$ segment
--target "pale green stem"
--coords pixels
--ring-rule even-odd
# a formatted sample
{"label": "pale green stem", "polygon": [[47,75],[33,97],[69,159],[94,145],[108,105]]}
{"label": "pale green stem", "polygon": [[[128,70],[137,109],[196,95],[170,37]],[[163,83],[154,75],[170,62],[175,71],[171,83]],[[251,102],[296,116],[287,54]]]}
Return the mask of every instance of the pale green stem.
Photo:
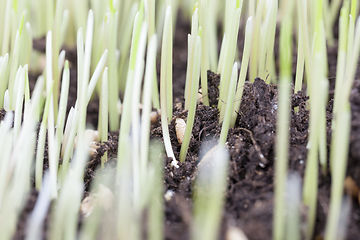
{"label": "pale green stem", "polygon": [[131,134],[132,144],[132,151],[133,173],[133,185],[134,193],[133,191],[134,206],[135,210],[138,214],[141,210],[142,206],[141,191],[142,193],[141,180],[141,166],[139,154],[140,148],[140,112],[139,108],[141,92],[141,85],[143,77],[144,71],[144,60],[145,50],[147,39],[147,24],[144,22],[142,25],[138,45],[138,49],[136,58],[135,71],[133,83],[133,87],[131,103],[132,107],[131,116],[131,124],[132,130]]}
{"label": "pale green stem", "polygon": [[52,51],[52,67],[54,83],[54,91],[53,95],[54,99],[54,116],[55,120],[57,118],[58,110],[58,101],[60,85],[60,75],[58,69],[58,63],[60,46],[61,30],[61,21],[63,6],[63,0],[56,0],[56,9],[54,19],[53,31],[52,46],[53,46]]}
{"label": "pale green stem", "polygon": [[6,3],[5,11],[3,35],[2,42],[2,48],[1,55],[5,55],[9,50],[9,44],[11,32],[11,27],[10,29],[11,23],[11,18],[10,13],[11,15],[11,10],[12,0],[7,0]]}
{"label": "pale green stem", "polygon": [[252,23],[252,17],[251,15],[248,19],[246,24],[245,37],[244,47],[239,78],[236,92],[234,100],[234,106],[231,118],[230,127],[234,127],[240,106],[243,92],[244,88],[245,80],[247,73],[249,61],[251,46],[252,28],[253,30]]}
{"label": "pale green stem", "polygon": [[[172,81],[172,77],[169,72],[169,69],[172,74],[172,36],[170,35],[171,31],[172,25],[170,21],[165,21],[164,28],[163,38],[162,42],[161,59],[160,86],[160,93],[161,115],[161,122],[165,147],[167,156],[172,158],[176,163],[176,160],[172,148],[169,134],[168,123],[169,120],[172,116],[169,111],[170,107],[172,108],[172,102],[169,102],[168,95],[166,92],[169,88],[168,87],[170,81]],[[166,16],[165,18],[169,20],[171,16],[171,8],[169,5],[166,10]]]}
{"label": "pale green stem", "polygon": [[253,33],[252,42],[252,46],[250,58],[249,74],[250,80],[252,83],[258,74],[258,61],[259,55],[258,57],[259,41],[260,28],[261,22],[261,18],[262,16],[265,3],[265,0],[259,0],[258,6],[257,6],[256,10]]}
{"label": "pale green stem", "polygon": [[230,125],[231,118],[233,110],[235,93],[236,89],[236,83],[238,76],[237,71],[238,73],[238,70],[237,63],[234,63],[232,71],[232,73],[229,86],[228,94],[226,103],[225,114],[222,124],[222,127],[219,140],[219,144],[224,147],[226,142],[229,129]]}
{"label": "pale green stem", "polygon": [[129,141],[130,128],[132,119],[131,113],[132,111],[132,95],[133,87],[135,72],[136,59],[138,48],[141,29],[143,19],[142,15],[138,12],[135,17],[134,24],[131,49],[130,59],[130,63],[126,83],[126,89],[123,103],[123,107],[121,115],[121,119],[119,135],[118,152],[117,157],[118,161],[117,168],[117,181],[119,181],[121,171],[123,167],[124,162],[126,161],[125,156],[129,155],[131,150],[127,146],[127,141]]}
{"label": "pale green stem", "polygon": [[337,115],[336,128],[334,140],[331,144],[331,158],[333,165],[332,176],[331,193],[330,200],[329,215],[327,220],[325,238],[327,240],[331,240],[340,239],[339,233],[341,206],[343,195],[344,182],[345,178],[347,162],[349,145],[349,139],[351,123],[351,114],[350,105],[348,101],[346,100],[339,110],[339,115]]}
{"label": "pale green stem", "polygon": [[[338,106],[339,102],[339,97],[341,93],[342,83],[345,75],[346,61],[346,49],[348,33],[348,14],[347,9],[344,5],[341,10],[339,22],[339,30],[338,57],[336,71],[337,69],[336,74],[335,89],[334,98],[333,113],[332,128],[333,132],[335,129],[335,124],[337,113]],[[331,168],[332,164],[330,161],[330,166]]]}
{"label": "pale green stem", "polygon": [[21,37],[21,33],[18,31],[17,31],[15,43],[13,51],[11,55],[11,66],[10,70],[9,87],[9,91],[10,109],[12,109],[12,111],[15,107],[15,100],[13,94],[14,90],[14,86],[16,70],[18,68],[18,64],[20,52]]}
{"label": "pale green stem", "polygon": [[[153,79],[156,72],[156,64],[157,42],[157,36],[154,34],[150,39],[148,46],[146,62],[147,64],[145,74],[143,90],[143,105],[141,123],[142,123],[141,128],[140,150],[141,176],[143,176],[143,179],[146,179],[147,173],[146,171],[148,163],[149,147],[150,122],[151,102],[152,91],[153,85]],[[141,183],[146,187],[145,183]]]}
{"label": "pale green stem", "polygon": [[1,61],[0,66],[0,108],[3,108],[4,106],[4,96],[6,88],[7,80],[6,78],[5,80],[5,74],[7,67],[9,58],[9,54],[5,54],[5,56],[1,57],[0,56]]}
{"label": "pale green stem", "polygon": [[[103,73],[102,81],[102,85],[100,102],[101,112],[100,110],[101,116],[100,115],[101,120],[100,133],[101,138],[100,138],[102,143],[107,142],[108,140],[108,69],[106,66]],[[107,162],[107,152],[105,152],[103,157],[101,159],[101,168],[104,169],[104,163]]]}
{"label": "pale green stem", "polygon": [[277,125],[276,134],[277,132],[276,149],[275,178],[274,179],[275,184],[274,191],[275,198],[274,199],[275,203],[273,219],[274,228],[273,235],[273,239],[282,240],[285,236],[285,214],[284,209],[285,203],[286,183],[286,179],[288,168],[289,134],[290,120],[290,84],[292,80],[291,69],[291,61],[292,53],[291,55],[292,43],[291,45],[292,38],[291,31],[292,25],[291,18],[289,16],[283,20],[281,27],[280,43],[282,47],[280,51],[280,74],[278,108]]}
{"label": "pale green stem", "polygon": [[197,40],[193,43],[197,45],[193,46],[194,52],[192,53],[194,57],[193,68],[193,72],[190,73],[193,79],[192,84],[190,89],[191,91],[187,121],[185,132],[180,152],[180,161],[183,162],[185,161],[188,149],[190,143],[191,135],[193,127],[195,117],[197,100],[198,100],[198,91],[200,71],[201,53],[202,49],[201,48],[201,39],[200,37],[195,35],[191,37]]}
{"label": "pale green stem", "polygon": [[226,3],[226,11],[225,32],[227,40],[224,58],[224,64],[223,71],[220,78],[220,91],[219,98],[218,107],[220,111],[220,115],[219,122],[223,122],[224,114],[226,107],[224,101],[226,101],[228,94],[229,87],[231,75],[232,65],[234,61],[238,36],[239,25],[242,5],[242,0],[240,6],[234,1],[228,0]]}
{"label": "pale green stem", "polygon": [[[161,157],[162,150],[161,146],[155,144],[151,144],[150,150],[151,148],[150,156],[153,172],[151,180],[152,186],[150,200],[149,213],[149,217],[148,240],[154,240],[163,239],[163,224],[165,216],[163,210],[164,205],[163,188],[161,187],[163,184],[163,162]],[[156,37],[155,39],[155,45],[156,43]]]}
{"label": "pale green stem", "polygon": [[36,189],[40,190],[42,187],[43,169],[44,155],[45,143],[46,131],[47,121],[49,113],[51,94],[52,96],[52,91],[51,91],[47,93],[46,102],[44,108],[43,118],[40,126],[40,130],[37,145],[35,172],[35,185]]}
{"label": "pale green stem", "polygon": [[191,87],[194,80],[196,79],[193,79],[193,75],[192,74],[194,70],[194,64],[195,58],[194,60],[195,55],[192,53],[195,51],[194,47],[196,43],[195,44],[194,36],[198,36],[198,8],[195,8],[193,13],[191,27],[191,36],[189,33],[188,38],[188,58],[187,67],[185,87],[184,97],[185,99],[185,104],[184,109],[188,111],[189,107],[192,91]]}
{"label": "pale green stem", "polygon": [[[309,137],[307,163],[305,171],[303,194],[303,201],[305,205],[309,208],[307,220],[306,239],[311,239],[313,235],[316,213],[317,192],[318,188],[318,166],[319,132],[319,114],[321,110],[321,102],[322,104],[321,96],[317,92],[320,88],[320,81],[317,80],[321,79],[324,75],[324,69],[313,69],[313,76],[311,80],[310,99],[311,110],[310,123],[310,132]],[[314,62],[321,62],[322,58],[321,53],[315,52],[314,55]]]}
{"label": "pale green stem", "polygon": [[201,58],[201,82],[202,96],[203,104],[207,106],[209,106],[208,88],[207,80],[207,70],[211,69],[210,68],[209,63],[208,39],[209,35],[208,30],[208,24],[209,24],[207,20],[208,18],[208,7],[207,0],[202,0],[200,1],[199,10],[200,8],[199,15],[199,26],[200,26],[202,30],[201,37],[201,43],[203,51],[200,53],[202,53]]}
{"label": "pale green stem", "polygon": [[[69,89],[70,81],[70,75],[69,64],[67,60],[65,63],[65,67],[63,72],[62,81],[60,100],[58,114],[56,124],[56,147],[55,156],[58,157],[59,155],[61,144],[63,142],[63,138],[64,134],[63,135],[64,128],[64,124],[67,106]],[[57,164],[58,166],[58,161]]]}
{"label": "pale green stem", "polygon": [[18,70],[18,73],[15,80],[15,85],[17,90],[14,95],[16,102],[15,107],[14,126],[14,140],[17,141],[17,138],[20,131],[21,122],[21,118],[23,107],[24,94],[25,76],[25,67],[23,68],[20,66]]}
{"label": "pale green stem", "polygon": [[111,12],[109,16],[109,37],[108,46],[109,54],[108,58],[109,78],[109,86],[111,86],[109,89],[109,127],[110,131],[114,131],[118,129],[120,124],[119,119],[119,115],[117,109],[117,103],[119,99],[118,74],[116,60],[116,53],[115,55],[116,47],[116,38],[117,20],[118,16],[117,12]]}
{"label": "pale green stem", "polygon": [[209,9],[210,15],[213,16],[206,21],[208,21],[209,33],[208,35],[209,39],[209,63],[211,71],[215,72],[217,69],[218,52],[217,43],[217,23],[218,15],[217,13],[218,1],[209,1]]}
{"label": "pale green stem", "polygon": [[194,208],[193,213],[194,217],[194,221],[191,226],[191,240],[203,239],[212,240],[218,239],[220,227],[221,227],[221,219],[225,198],[225,192],[227,188],[227,182],[229,163],[229,154],[224,148],[218,147],[215,151],[214,155],[206,162],[201,164],[198,170],[198,174],[194,188],[195,189],[194,198]]}

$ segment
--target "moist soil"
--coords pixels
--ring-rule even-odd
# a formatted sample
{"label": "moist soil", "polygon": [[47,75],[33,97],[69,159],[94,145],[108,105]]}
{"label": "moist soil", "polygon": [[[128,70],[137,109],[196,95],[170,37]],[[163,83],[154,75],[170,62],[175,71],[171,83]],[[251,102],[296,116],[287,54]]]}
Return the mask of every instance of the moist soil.
{"label": "moist soil", "polygon": [[[226,230],[232,225],[241,228],[249,239],[271,239],[273,210],[274,168],[276,140],[277,86],[266,84],[263,80],[258,78],[253,83],[245,82],[244,91],[236,122],[235,127],[229,130],[227,145],[230,155],[228,182],[224,210],[222,214],[222,225],[219,239],[225,239]],[[209,95],[211,107],[205,106],[199,103],[197,107],[195,121],[188,153],[184,163],[180,163],[177,169],[170,166],[172,160],[164,156],[164,192],[172,189],[175,193],[171,200],[165,202],[165,215],[164,230],[166,239],[172,240],[189,239],[192,222],[192,205],[193,183],[196,176],[197,165],[204,153],[200,148],[207,143],[215,145],[218,141],[221,129],[217,107],[220,76],[209,71],[208,75]],[[309,120],[308,99],[305,92],[292,93],[291,100],[291,123],[289,141],[289,172],[296,172],[303,179],[306,164]],[[191,26],[180,18],[177,22],[174,41],[174,82],[174,117],[169,126],[170,137],[175,156],[178,160],[181,145],[177,141],[175,130],[175,117],[186,119],[187,113],[184,109],[183,93],[186,69],[187,49],[186,40]],[[355,80],[350,98],[352,115],[350,143],[347,174],[360,186],[360,109],[360,80]],[[118,142],[118,132],[110,132],[108,141],[101,144],[97,152],[87,163],[84,178],[84,197],[88,195],[90,184],[99,170],[101,155],[108,154],[109,160],[105,165],[105,171],[100,171],[104,174],[116,168],[116,157]],[[319,172],[317,211],[314,239],[322,239],[328,214],[331,183],[329,172],[324,176]],[[330,91],[326,114],[327,130],[328,156],[330,144],[334,78],[336,67],[336,40],[335,47],[328,48],[329,60]],[[20,215],[14,239],[24,239],[27,218],[34,207],[38,193],[34,188],[30,193],[26,203]],[[360,208],[358,199],[351,198],[351,210],[346,239],[357,239],[360,234]],[[76,94],[76,49],[67,49],[67,59],[72,62],[68,107],[75,106]],[[98,100],[94,99],[89,104],[87,122],[90,126],[97,127]],[[160,120],[151,127],[151,139],[162,141]],[[45,40],[41,39],[34,42],[34,47],[40,51],[44,51]],[[44,227],[45,238],[48,231],[49,217],[47,217]],[[31,87],[36,81],[36,74],[30,74]],[[240,57],[243,44],[240,35],[239,41]],[[47,157],[44,158],[44,171],[48,168]],[[0,121],[4,116],[6,111],[0,110]],[[303,208],[303,220],[307,209]],[[278,36],[275,41],[277,53]],[[79,225],[83,220],[79,216]],[[355,79],[359,79],[358,71]],[[296,47],[293,52],[296,56]],[[45,156],[48,151],[45,147]]]}

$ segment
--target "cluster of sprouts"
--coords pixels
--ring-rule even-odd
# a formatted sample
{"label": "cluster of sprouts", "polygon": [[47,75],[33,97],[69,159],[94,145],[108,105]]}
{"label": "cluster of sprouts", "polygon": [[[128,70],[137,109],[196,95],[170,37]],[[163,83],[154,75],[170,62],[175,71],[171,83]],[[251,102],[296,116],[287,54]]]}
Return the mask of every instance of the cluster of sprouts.
{"label": "cluster of sprouts", "polygon": [[[220,113],[221,133],[216,147],[200,162],[194,187],[194,220],[190,235],[192,239],[218,239],[227,183],[229,157],[226,145],[229,129],[235,126],[246,78],[251,82],[257,77],[279,85],[275,171],[273,239],[301,239],[300,218],[300,204],[307,206],[305,238],[312,239],[315,223],[319,165],[324,176],[330,172],[332,178],[330,206],[324,239],[340,239],[345,235],[339,219],[347,219],[341,213],[341,208],[348,209],[348,202],[342,198],[347,162],[351,116],[349,98],[360,50],[360,23],[357,17],[357,0],[314,0],[198,0],[108,0],[55,0],[0,0],[3,7],[0,11],[0,108],[8,111],[0,124],[0,239],[10,239],[14,236],[19,215],[32,188],[40,192],[36,204],[28,220],[25,239],[42,239],[43,225],[49,209],[51,222],[48,237],[52,239],[106,239],[116,235],[118,239],[141,239],[143,211],[148,210],[148,239],[164,239],[163,147],[167,156],[172,159],[171,168],[179,168],[187,158],[200,91],[203,104],[209,106],[207,69],[221,74],[217,107]],[[288,175],[288,162],[290,103],[293,38],[294,34],[297,42],[296,74],[294,80],[295,92],[301,90],[305,78],[309,97],[310,118],[308,150],[303,188],[298,176]],[[177,136],[181,147],[179,156],[175,156],[168,127],[173,122],[173,39],[179,9],[191,23],[191,32],[188,36],[188,54],[184,96],[187,115],[186,123],[176,120],[183,132]],[[119,131],[116,171],[94,179],[91,195],[84,199],[84,169],[89,158],[98,151],[96,142],[108,142],[108,131]],[[327,46],[335,45],[332,31],[340,10],[338,53],[329,172],[327,168],[326,109],[328,91],[327,60]],[[77,48],[77,99],[74,106],[68,106],[71,64],[66,57],[67,52],[60,47],[64,45]],[[160,111],[163,145],[150,142],[151,114],[152,107]],[[99,126],[86,126],[87,105],[95,94],[99,97]],[[280,73],[276,73],[274,47],[276,27],[280,26]],[[46,55],[33,51],[33,40],[46,36]],[[240,28],[244,28],[243,56],[238,56],[238,38]],[[40,73],[35,86],[31,92],[29,73]],[[109,159],[106,152],[101,159],[101,170]],[[160,93],[157,76],[157,62],[160,63]],[[218,35],[222,36],[221,48],[218,55],[217,46]],[[223,22],[223,33],[217,32],[217,23]],[[79,211],[85,219],[82,225],[78,225]],[[109,209],[113,209],[110,221],[106,223],[105,215],[109,218]],[[44,172],[44,159],[47,159],[48,169]]]}

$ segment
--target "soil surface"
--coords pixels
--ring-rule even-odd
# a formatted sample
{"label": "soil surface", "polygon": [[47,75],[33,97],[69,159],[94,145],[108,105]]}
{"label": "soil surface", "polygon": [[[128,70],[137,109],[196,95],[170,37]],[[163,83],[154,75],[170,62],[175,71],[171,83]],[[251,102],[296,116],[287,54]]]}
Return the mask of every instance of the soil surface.
{"label": "soil surface", "polygon": [[[225,234],[229,226],[235,226],[241,228],[249,239],[271,239],[272,233],[274,170],[276,135],[277,91],[276,85],[269,85],[260,79],[255,79],[253,84],[246,82],[244,92],[235,127],[229,130],[227,144],[230,154],[230,166],[224,211],[222,215],[222,227],[219,239],[225,239]],[[164,225],[166,239],[172,240],[189,239],[190,228],[192,221],[192,205],[193,183],[197,166],[203,154],[200,150],[202,145],[209,142],[215,145],[219,137],[221,129],[219,122],[219,112],[216,107],[218,95],[218,87],[220,76],[208,71],[209,96],[212,108],[201,104],[197,106],[195,122],[189,149],[185,163],[179,163],[180,168],[176,169],[170,166],[171,160],[164,156],[165,172],[165,180],[164,193],[168,190],[172,190],[176,193],[166,204],[164,209],[166,218]],[[291,100],[291,122],[289,142],[289,172],[296,172],[303,178],[306,164],[309,120],[308,98],[304,92],[292,93]],[[174,100],[174,117],[187,118],[187,112],[183,110],[183,92],[185,81],[187,53],[187,35],[190,31],[190,26],[180,18],[177,22],[174,41]],[[360,146],[360,81],[356,80],[350,97],[352,114],[351,132],[347,176],[351,176],[360,187],[360,154],[358,150]],[[93,156],[87,164],[84,177],[84,197],[88,194],[90,184],[99,168],[101,157],[106,151],[110,160],[106,165],[107,172],[116,168],[116,157],[118,142],[118,132],[110,132],[108,141],[101,144],[97,154]],[[331,183],[331,178],[328,172],[325,177],[319,173],[319,178],[317,212],[314,239],[322,239],[328,214]],[[330,86],[330,98],[327,108],[327,138],[329,149],[331,136],[332,102],[332,94],[336,65],[336,47],[328,49]],[[357,198],[351,198],[351,210],[346,239],[356,240],[360,235],[360,207]],[[32,212],[38,193],[33,189],[29,195],[27,203],[21,213],[14,239],[24,239],[24,233],[28,214]],[[68,108],[75,105],[76,95],[76,50],[71,50],[67,57],[72,63]],[[96,129],[98,112],[98,100],[94,99],[88,107],[88,123]],[[176,157],[178,159],[181,145],[177,141],[175,130],[175,124],[174,119],[169,126],[172,145]],[[151,138],[161,141],[162,133],[159,120],[151,129]],[[241,53],[243,44],[241,36],[238,44]],[[39,50],[44,49],[39,40],[36,45]],[[4,116],[5,112],[3,109],[0,113],[0,121]],[[36,76],[32,75],[31,82],[33,87]],[[48,219],[43,227],[47,231]],[[44,158],[44,170],[48,167]],[[278,46],[278,38],[275,39],[276,46]],[[298,107],[298,111],[293,110]]]}

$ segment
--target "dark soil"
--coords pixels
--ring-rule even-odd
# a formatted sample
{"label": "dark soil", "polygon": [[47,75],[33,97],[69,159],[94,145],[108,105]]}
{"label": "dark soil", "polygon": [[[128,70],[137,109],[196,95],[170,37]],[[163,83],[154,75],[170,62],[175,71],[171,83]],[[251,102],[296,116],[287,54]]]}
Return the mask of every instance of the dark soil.
{"label": "dark soil", "polygon": [[[242,229],[249,239],[271,239],[272,233],[272,227],[274,175],[274,161],[276,138],[277,85],[267,85],[262,79],[256,79],[253,84],[245,83],[244,92],[235,127],[228,132],[227,145],[230,152],[230,168],[222,226],[220,239],[224,239],[226,229],[230,226],[236,226]],[[197,164],[201,159],[200,147],[204,143],[217,141],[220,134],[219,113],[216,107],[218,95],[219,76],[208,71],[209,96],[212,108],[199,104],[196,111],[196,117],[188,154],[184,163],[179,163],[180,168],[176,169],[170,166],[171,160],[165,157],[165,181],[164,192],[170,189],[176,193],[171,200],[166,202],[165,209],[166,220],[164,224],[166,239],[172,240],[189,239],[190,229],[192,221],[192,192]],[[308,99],[304,92],[292,93],[291,102],[291,124],[289,142],[289,172],[298,172],[303,178],[306,163],[308,135],[309,113],[307,109]],[[187,112],[183,110],[183,93],[186,69],[187,49],[187,35],[190,31],[190,25],[180,19],[177,25],[174,41],[174,99],[176,99],[174,107],[174,117],[169,127],[172,145],[176,158],[178,158],[181,146],[177,141],[174,121],[175,117],[186,118]],[[355,81],[351,97],[352,122],[347,176],[351,176],[360,187],[360,155],[358,150],[360,146],[360,81]],[[112,171],[116,166],[116,157],[118,142],[118,132],[110,132],[108,141],[101,144],[97,154],[87,163],[84,178],[84,189],[86,195],[91,182],[99,168],[101,156],[107,151],[109,161],[106,165],[106,171],[100,172]],[[328,214],[331,183],[330,175],[322,176],[319,172],[319,184],[316,225],[314,239],[322,239]],[[359,239],[360,233],[360,207],[357,199],[352,199],[352,207],[348,230],[347,238],[352,240]],[[14,239],[23,239],[27,216],[32,211],[37,195],[33,190],[29,195],[28,201],[21,214]],[[97,128],[98,100],[93,100],[88,109],[88,123]],[[69,93],[69,108],[75,104],[76,94],[76,68],[72,68],[71,73],[71,85]],[[334,78],[336,67],[336,51],[328,48],[329,58],[329,76]],[[331,134],[332,102],[331,95],[327,110],[328,149],[330,145]],[[162,135],[160,121],[152,126],[151,138],[161,141]],[[4,119],[4,111],[0,111],[0,120]],[[76,55],[68,60],[76,62]],[[240,50],[244,44],[239,41]],[[330,78],[330,90],[332,85],[333,80]],[[294,107],[298,107],[299,111],[294,111]]]}

